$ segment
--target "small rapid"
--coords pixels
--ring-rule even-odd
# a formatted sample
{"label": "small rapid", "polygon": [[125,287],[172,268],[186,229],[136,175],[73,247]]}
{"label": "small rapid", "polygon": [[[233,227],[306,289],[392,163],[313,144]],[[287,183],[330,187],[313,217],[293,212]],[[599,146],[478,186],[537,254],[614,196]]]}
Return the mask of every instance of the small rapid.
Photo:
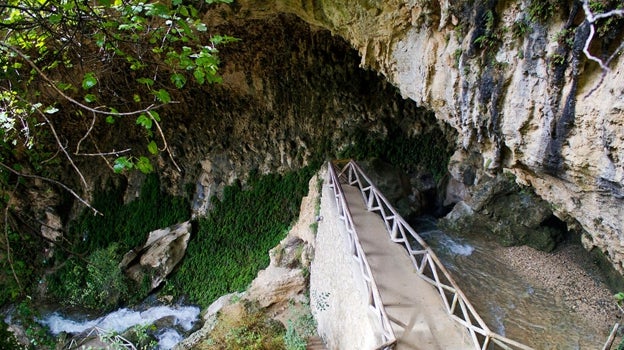
{"label": "small rapid", "polygon": [[495,253],[500,246],[484,235],[470,234],[460,237],[438,229],[435,219],[426,217],[416,220],[410,224],[432,248],[489,327],[500,334],[538,349],[600,349],[605,339],[604,331],[582,320],[558,298],[548,291],[537,287],[537,283],[524,278],[511,268]]}
{"label": "small rapid", "polygon": [[166,320],[160,328],[153,333],[158,341],[158,349],[165,350],[172,348],[183,339],[183,333],[191,331],[198,319],[200,311],[199,307],[189,306],[155,306],[142,310],[134,310],[126,308],[119,309],[104,316],[94,319],[89,319],[82,317],[64,315],[57,311],[44,315],[38,322],[48,327],[53,335],[57,336],[62,333],[77,335],[96,329],[106,332],[112,332],[121,333],[137,325],[152,325],[162,320]]}

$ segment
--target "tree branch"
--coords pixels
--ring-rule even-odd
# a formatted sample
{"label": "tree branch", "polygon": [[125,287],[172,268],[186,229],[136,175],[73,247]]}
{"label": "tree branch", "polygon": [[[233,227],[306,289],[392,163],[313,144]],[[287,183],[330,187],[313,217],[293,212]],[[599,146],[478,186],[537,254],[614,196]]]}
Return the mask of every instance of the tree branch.
{"label": "tree branch", "polygon": [[[75,99],[67,95],[61,90],[54,83],[29,57],[13,46],[2,41],[0,41],[0,46],[8,49],[14,52],[30,65],[50,86],[51,88],[65,99],[85,110],[102,115],[123,116],[130,116],[148,112],[154,109],[159,108],[167,104],[162,104],[156,105],[152,104],[143,109],[127,112],[112,112],[100,110],[96,108],[93,108],[83,104]],[[168,103],[177,103],[175,100]]]}
{"label": "tree branch", "polygon": [[18,176],[28,178],[37,179],[52,183],[61,187],[67,191],[71,194],[82,203],[93,211],[94,215],[104,215],[89,204],[86,200],[81,197],[74,191],[69,187],[61,182],[53,179],[37,175],[27,174],[22,173],[15,170],[8,166],[2,162],[0,162],[0,166],[4,168],[8,171]]}
{"label": "tree branch", "polygon": [[583,8],[590,31],[583,48],[583,52],[588,59],[599,64],[603,72],[597,85],[585,95],[585,99],[588,97],[601,86],[607,73],[611,71],[611,70],[608,66],[618,52],[624,48],[624,41],[609,58],[606,62],[590,53],[589,48],[595,34],[595,22],[600,19],[608,18],[614,16],[624,16],[624,9],[616,9],[600,14],[593,14],[589,5],[589,0],[583,0]]}

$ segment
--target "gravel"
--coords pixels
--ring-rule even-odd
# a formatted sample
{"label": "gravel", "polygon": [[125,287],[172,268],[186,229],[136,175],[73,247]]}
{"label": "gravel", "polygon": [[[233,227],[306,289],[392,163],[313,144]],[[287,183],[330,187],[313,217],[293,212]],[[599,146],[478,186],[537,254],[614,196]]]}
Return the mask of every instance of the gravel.
{"label": "gravel", "polygon": [[605,334],[608,334],[616,322],[622,322],[622,312],[618,310],[612,293],[605,284],[597,267],[583,247],[577,244],[565,243],[551,253],[542,252],[526,246],[501,248],[498,253],[518,273],[530,281],[552,293],[575,312],[582,319],[605,330]]}

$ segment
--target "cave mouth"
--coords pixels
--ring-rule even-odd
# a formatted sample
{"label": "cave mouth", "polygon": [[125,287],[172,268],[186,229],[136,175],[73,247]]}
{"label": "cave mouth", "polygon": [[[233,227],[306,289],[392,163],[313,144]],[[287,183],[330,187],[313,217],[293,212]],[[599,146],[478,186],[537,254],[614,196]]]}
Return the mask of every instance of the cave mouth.
{"label": "cave mouth", "polygon": [[[360,67],[361,57],[346,41],[328,31],[312,27],[294,15],[275,14],[265,18],[236,19],[217,29],[241,40],[221,49],[223,83],[190,91],[185,97],[185,103],[173,114],[172,137],[175,147],[180,149],[186,173],[184,181],[193,182],[202,176],[201,172],[209,172],[210,178],[227,184],[229,178],[244,178],[252,169],[264,173],[296,170],[311,164],[319,164],[330,159],[351,158],[358,160],[378,158],[402,169],[412,178],[427,172],[438,182],[445,176],[457,134],[454,129],[438,122],[432,112],[401,96],[400,91],[377,72]],[[198,165],[204,160],[210,160],[210,169]]]}

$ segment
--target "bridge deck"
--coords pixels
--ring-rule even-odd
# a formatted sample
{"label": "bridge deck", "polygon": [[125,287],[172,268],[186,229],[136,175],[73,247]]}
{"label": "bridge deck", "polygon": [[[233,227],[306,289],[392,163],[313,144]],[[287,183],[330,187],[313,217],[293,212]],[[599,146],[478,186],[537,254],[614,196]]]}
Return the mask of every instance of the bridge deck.
{"label": "bridge deck", "polygon": [[444,307],[440,296],[434,288],[419,277],[412,264],[404,248],[390,240],[382,220],[376,213],[368,212],[359,189],[353,186],[342,184],[343,188],[359,239],[371,267],[372,272],[380,292],[381,298],[398,340],[396,349],[400,350],[409,349],[427,350],[440,349],[469,349],[473,348],[467,331],[449,317]]}

